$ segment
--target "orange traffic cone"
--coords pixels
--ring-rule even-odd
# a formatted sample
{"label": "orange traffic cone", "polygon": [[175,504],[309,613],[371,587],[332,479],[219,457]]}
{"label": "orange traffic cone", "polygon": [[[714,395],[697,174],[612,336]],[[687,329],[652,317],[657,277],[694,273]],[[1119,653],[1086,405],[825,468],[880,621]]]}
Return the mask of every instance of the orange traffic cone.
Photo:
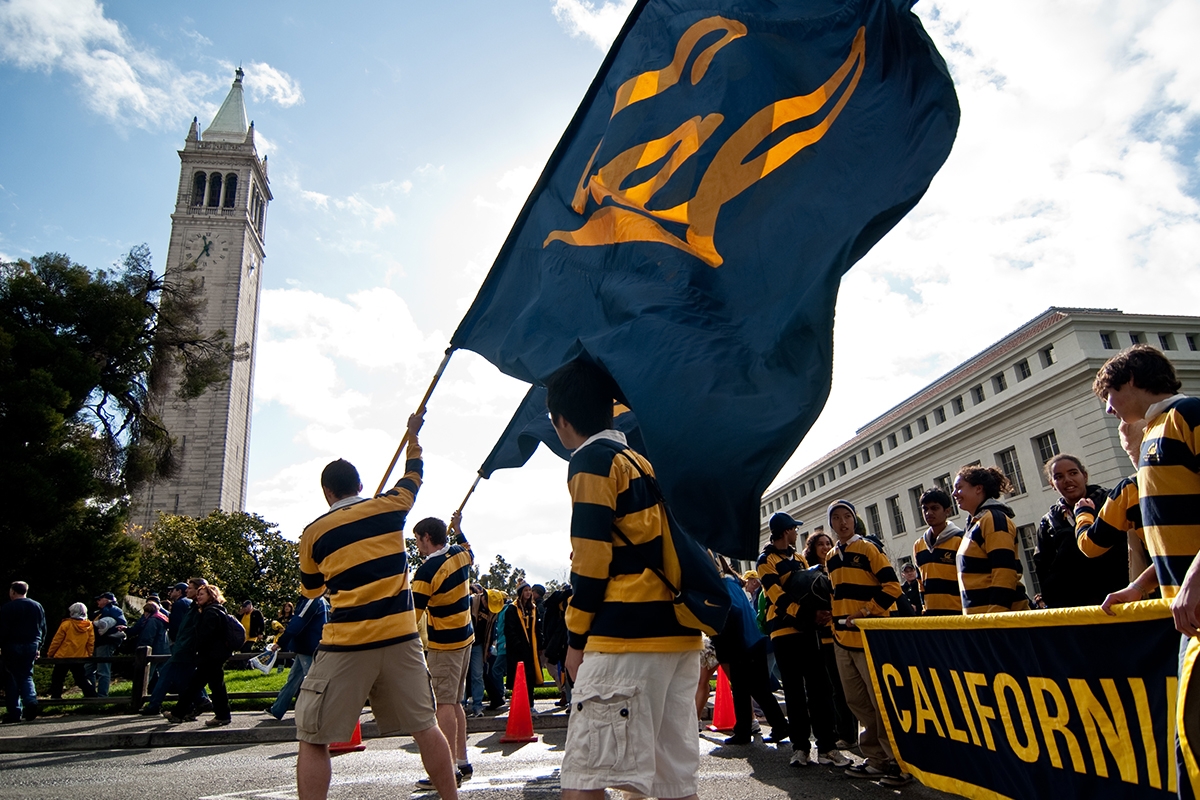
{"label": "orange traffic cone", "polygon": [[526,743],[539,741],[534,733],[525,673],[525,665],[523,661],[517,664],[515,679],[505,735],[499,740],[503,743]]}
{"label": "orange traffic cone", "polygon": [[710,730],[727,732],[734,730],[736,723],[736,716],[734,708],[730,683],[722,667],[718,666],[718,671],[716,696],[712,724],[708,726]]}
{"label": "orange traffic cone", "polygon": [[337,755],[350,752],[362,751],[366,749],[366,745],[362,742],[361,731],[361,722],[356,722],[352,736],[349,742],[334,743],[329,745],[329,751],[331,755]]}

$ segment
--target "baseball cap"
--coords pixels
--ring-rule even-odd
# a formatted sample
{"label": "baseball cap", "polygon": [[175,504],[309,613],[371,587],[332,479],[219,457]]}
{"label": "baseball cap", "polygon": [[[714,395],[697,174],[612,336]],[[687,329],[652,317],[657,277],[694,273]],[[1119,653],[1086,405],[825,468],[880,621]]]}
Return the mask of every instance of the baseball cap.
{"label": "baseball cap", "polygon": [[777,512],[770,517],[769,526],[772,534],[772,538],[776,538],[785,531],[794,527],[798,527],[804,523],[795,519],[785,512]]}
{"label": "baseball cap", "polygon": [[170,588],[177,590],[186,592],[188,588],[188,584],[185,582],[178,582]]}

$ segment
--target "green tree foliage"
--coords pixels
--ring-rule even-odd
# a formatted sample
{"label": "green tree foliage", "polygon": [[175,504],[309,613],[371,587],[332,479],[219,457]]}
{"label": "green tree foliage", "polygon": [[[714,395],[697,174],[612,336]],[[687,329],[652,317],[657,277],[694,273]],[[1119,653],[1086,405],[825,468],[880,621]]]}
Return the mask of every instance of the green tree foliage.
{"label": "green tree foliage", "polygon": [[220,333],[201,337],[198,326],[203,300],[198,281],[189,277],[194,265],[168,280],[154,274],[146,246],[134,247],[117,269],[93,272],[58,253],[0,265],[0,484],[7,490],[7,511],[0,519],[0,585],[19,578],[28,581],[52,619],[62,616],[70,602],[87,601],[102,591],[124,592],[138,572],[139,544],[124,532],[131,493],[151,476],[169,474],[174,467],[171,439],[154,414],[154,403],[177,367],[182,377],[181,396],[194,397],[225,378],[232,359],[242,357]]}
{"label": "green tree foliage", "polygon": [[283,538],[276,525],[255,514],[215,511],[203,518],[163,514],[142,539],[141,570],[134,587],[143,592],[162,591],[177,582],[193,577],[202,577],[222,588],[231,607],[251,598],[269,618],[287,600],[295,601],[299,591],[298,544]]}
{"label": "green tree foliage", "polygon": [[480,577],[479,581],[485,589],[499,589],[510,595],[514,595],[518,586],[525,582],[526,573],[523,569],[513,568],[502,555],[497,555],[488,572]]}

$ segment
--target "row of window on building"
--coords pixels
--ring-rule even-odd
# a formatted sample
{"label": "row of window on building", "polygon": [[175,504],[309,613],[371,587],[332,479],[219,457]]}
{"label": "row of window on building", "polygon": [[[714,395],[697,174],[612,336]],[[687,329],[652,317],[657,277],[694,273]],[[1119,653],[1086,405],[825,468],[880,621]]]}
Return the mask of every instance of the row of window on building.
{"label": "row of window on building", "polygon": [[[931,426],[929,420],[932,415],[933,425],[942,425],[948,418],[945,405],[938,405],[925,414],[918,416],[913,422],[904,424],[895,432],[890,433],[842,461],[838,464],[825,470],[761,507],[761,517],[766,518],[769,514],[779,510],[788,502],[794,502],[868,463],[875,457],[882,457],[886,451],[896,450],[902,442],[912,441],[915,435],[928,432]],[[983,382],[972,387],[967,393],[950,398],[949,407],[954,417],[964,413],[967,407],[965,398],[969,396],[972,407],[986,401],[988,395]],[[1018,382],[1025,380],[1033,374],[1028,358],[1022,358],[1013,364],[1013,371]],[[1044,370],[1057,362],[1053,345],[1049,344],[1038,351],[1037,356]],[[1005,371],[1001,371],[990,378],[992,394],[998,394],[1009,388]]]}
{"label": "row of window on building", "polygon": [[[1140,344],[1152,344],[1164,351],[1180,350],[1176,334],[1172,332],[1162,332],[1148,333],[1144,331],[1128,331],[1126,335],[1130,346]],[[1099,335],[1102,347],[1107,350],[1116,350],[1122,347],[1121,336],[1117,331],[1101,331]],[[1194,351],[1200,350],[1200,334],[1192,333],[1183,333],[1183,343],[1189,351]]]}
{"label": "row of window on building", "polygon": [[[194,174],[190,206],[200,207],[232,209],[236,207],[237,201],[238,177],[237,173],[204,172],[200,171]],[[248,205],[250,218],[261,237],[263,229],[266,204],[265,199],[256,186],[252,186]]]}

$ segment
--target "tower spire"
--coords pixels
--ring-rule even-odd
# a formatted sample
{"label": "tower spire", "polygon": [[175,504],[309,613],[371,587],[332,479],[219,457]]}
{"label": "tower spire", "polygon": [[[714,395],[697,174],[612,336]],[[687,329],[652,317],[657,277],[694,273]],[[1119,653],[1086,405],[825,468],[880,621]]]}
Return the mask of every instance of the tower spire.
{"label": "tower spire", "polygon": [[244,72],[239,66],[235,73],[235,79],[227,96],[210,125],[203,131],[203,140],[241,143],[245,141],[248,130],[248,120],[244,100],[243,83]]}

